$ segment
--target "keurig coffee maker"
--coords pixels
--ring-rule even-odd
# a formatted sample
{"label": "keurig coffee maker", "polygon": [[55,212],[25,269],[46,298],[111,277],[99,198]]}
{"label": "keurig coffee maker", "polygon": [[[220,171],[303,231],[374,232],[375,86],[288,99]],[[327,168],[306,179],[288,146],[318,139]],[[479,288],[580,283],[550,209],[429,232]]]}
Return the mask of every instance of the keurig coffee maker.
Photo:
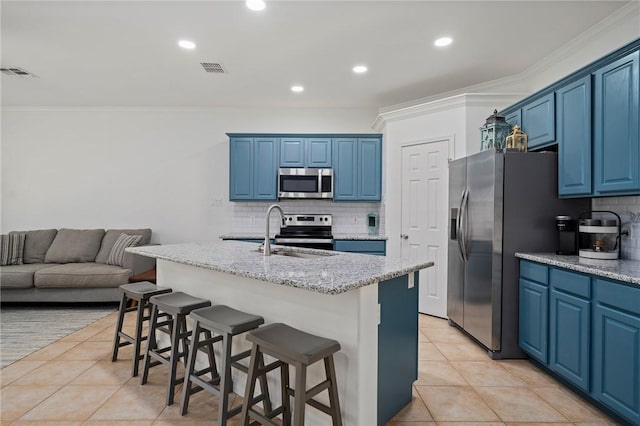
{"label": "keurig coffee maker", "polygon": [[562,255],[574,255],[578,254],[577,245],[577,221],[570,216],[560,215],[556,217],[556,225],[558,232],[558,248],[555,254]]}

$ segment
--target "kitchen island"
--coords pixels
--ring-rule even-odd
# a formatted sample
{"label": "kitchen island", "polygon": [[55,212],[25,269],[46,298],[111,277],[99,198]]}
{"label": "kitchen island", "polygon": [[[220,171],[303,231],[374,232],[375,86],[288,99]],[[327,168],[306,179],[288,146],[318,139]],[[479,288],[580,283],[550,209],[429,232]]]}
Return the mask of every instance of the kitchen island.
{"label": "kitchen island", "polygon": [[[140,247],[126,250],[157,259],[158,284],[211,300],[213,304],[223,304],[264,317],[266,323],[282,322],[307,332],[339,341],[342,349],[335,356],[339,395],[344,425],[382,425],[411,400],[413,383],[417,378],[418,326],[418,271],[434,265],[427,261],[400,261],[378,256],[274,246],[275,255],[263,256],[255,244],[235,241],[225,241],[216,243],[198,243]],[[329,424],[327,416],[310,407],[306,413],[306,425]],[[324,371],[320,363],[309,368],[307,385],[312,386],[322,380]],[[245,375],[233,373],[234,392],[244,393]],[[278,376],[269,376],[274,402],[281,402],[277,392]],[[234,351],[250,347],[244,339],[236,339]],[[319,399],[327,401],[326,395],[319,395]]]}

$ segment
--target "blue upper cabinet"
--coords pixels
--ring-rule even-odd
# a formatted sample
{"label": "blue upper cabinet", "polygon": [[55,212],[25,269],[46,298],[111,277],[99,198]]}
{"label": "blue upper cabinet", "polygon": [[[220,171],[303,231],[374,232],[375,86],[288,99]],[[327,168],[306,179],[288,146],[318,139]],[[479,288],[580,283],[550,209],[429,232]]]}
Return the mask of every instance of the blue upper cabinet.
{"label": "blue upper cabinet", "polygon": [[378,138],[368,138],[364,139],[358,139],[358,151],[359,165],[358,169],[359,185],[358,190],[359,200],[380,201],[381,197],[381,140]]}
{"label": "blue upper cabinet", "polygon": [[639,52],[636,51],[600,68],[594,72],[594,189],[596,195],[614,195],[635,194],[640,191],[640,176],[639,121]]}
{"label": "blue upper cabinet", "polygon": [[334,140],[334,156],[333,160],[334,172],[334,200],[352,201],[357,200],[358,195],[357,190],[357,168],[358,164],[357,157],[357,139],[353,138],[340,138]]}
{"label": "blue upper cabinet", "polygon": [[591,115],[591,76],[587,76],[556,90],[556,97],[557,138],[558,146],[558,175],[559,195],[564,197],[577,196],[589,196],[592,191],[592,178],[591,167],[592,161],[591,130],[592,126]]}
{"label": "blue upper cabinet", "polygon": [[332,142],[331,138],[310,138],[306,140],[306,167],[317,168],[330,168],[332,165]]}
{"label": "blue upper cabinet", "polygon": [[293,168],[304,167],[305,158],[304,157],[304,146],[305,138],[281,138],[280,143],[280,167],[285,168]]}
{"label": "blue upper cabinet", "polygon": [[316,138],[288,137],[280,139],[280,167],[287,168],[299,168],[303,167],[316,168],[330,168],[332,165],[332,142],[331,138]]}
{"label": "blue upper cabinet", "polygon": [[377,137],[373,138],[342,138],[334,139],[334,201],[380,201],[381,197],[381,138]]}
{"label": "blue upper cabinet", "polygon": [[277,200],[277,173],[279,146],[279,138],[250,138],[240,137],[236,138],[232,137],[230,141],[230,181],[229,197],[231,201],[268,200]]}
{"label": "blue upper cabinet", "polygon": [[505,121],[511,125],[512,127],[517,124],[518,125],[522,127],[522,109],[518,109],[514,111],[506,114],[505,117]]}
{"label": "blue upper cabinet", "polygon": [[529,149],[533,149],[548,145],[555,142],[555,93],[551,92],[544,96],[528,103],[522,107],[522,129],[528,136],[528,145]]}

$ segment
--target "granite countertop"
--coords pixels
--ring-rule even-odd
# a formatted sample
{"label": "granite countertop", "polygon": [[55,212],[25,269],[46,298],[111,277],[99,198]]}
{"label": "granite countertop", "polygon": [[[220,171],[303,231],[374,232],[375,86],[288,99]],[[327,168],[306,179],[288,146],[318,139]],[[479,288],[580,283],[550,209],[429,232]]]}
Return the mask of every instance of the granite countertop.
{"label": "granite countertop", "polygon": [[515,253],[516,257],[524,259],[594,275],[638,285],[640,285],[640,261],[628,260],[603,260],[583,258],[578,256],[571,256],[557,255],[553,253]]}
{"label": "granite countertop", "polygon": [[255,243],[235,241],[223,241],[206,243],[191,243],[127,248],[126,251],[146,256],[204,268],[326,294],[339,294],[381,281],[384,281],[433,266],[433,262],[425,261],[404,261],[387,257],[331,251],[297,248],[273,245],[271,247],[281,252],[314,255],[320,256],[311,258],[302,258],[273,254],[267,257],[258,251]]}
{"label": "granite countertop", "polygon": [[[334,240],[388,240],[388,237],[383,235],[376,235],[372,236],[367,234],[334,234]],[[259,235],[255,233],[231,233],[229,234],[220,235],[219,238],[223,240],[242,240],[249,239],[264,240],[264,234]],[[270,237],[275,238],[275,234]]]}

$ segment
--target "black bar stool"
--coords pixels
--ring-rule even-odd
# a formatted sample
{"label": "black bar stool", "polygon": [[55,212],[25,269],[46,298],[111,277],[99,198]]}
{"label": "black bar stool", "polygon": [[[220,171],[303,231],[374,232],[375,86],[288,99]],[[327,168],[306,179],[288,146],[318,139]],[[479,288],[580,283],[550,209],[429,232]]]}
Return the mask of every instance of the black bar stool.
{"label": "black bar stool", "polygon": [[[198,309],[191,312],[189,316],[194,322],[192,337],[183,390],[181,412],[183,416],[187,413],[190,396],[203,389],[219,397],[217,425],[223,426],[227,425],[227,420],[241,412],[242,404],[229,409],[228,405],[229,395],[232,391],[231,366],[247,374],[248,370],[240,361],[250,356],[251,351],[248,350],[232,355],[232,337],[257,328],[264,323],[263,317],[239,311],[224,305],[215,305],[210,307]],[[208,381],[201,377],[208,369],[200,371],[195,371],[195,365],[197,350],[202,347],[222,340],[220,363],[221,378]],[[271,412],[271,403],[266,382],[266,377],[262,376],[260,380],[262,394],[252,400],[253,404],[263,401],[265,412]],[[200,334],[208,330],[216,333],[215,337],[200,340]]]}
{"label": "black bar stool", "polygon": [[[149,316],[145,316],[144,313],[145,308],[149,307],[149,298],[156,295],[169,293],[173,290],[171,288],[159,287],[152,283],[147,281],[134,283],[121,285],[120,288],[123,292],[122,298],[120,302],[118,321],[116,327],[112,355],[112,362],[116,361],[118,357],[119,348],[133,344],[134,348],[132,375],[134,377],[138,375],[139,360],[143,357],[140,353],[142,340],[147,340],[148,336],[142,334],[143,323],[151,318]],[[122,331],[125,314],[136,310],[136,327],[134,336],[129,335]],[[129,307],[129,303],[133,300],[137,301],[137,306]]]}
{"label": "black bar stool", "polygon": [[[188,338],[191,332],[187,330],[186,317],[193,310],[212,305],[209,300],[194,297],[183,292],[174,292],[166,294],[154,296],[149,299],[152,307],[148,342],[144,358],[144,367],[141,382],[142,386],[147,382],[149,369],[160,364],[169,365],[170,370],[169,374],[166,404],[171,406],[174,401],[175,387],[185,379],[176,377],[178,359],[182,357],[185,363],[189,345]],[[158,330],[169,334],[170,338],[169,346],[158,348],[156,334]],[[215,370],[215,362],[212,345],[208,345],[208,354],[213,375],[217,377],[217,370]],[[168,314],[167,319],[160,321],[161,313]],[[169,357],[163,355],[170,351]],[[182,342],[182,350],[178,349]]]}
{"label": "black bar stool", "polygon": [[[247,334],[247,339],[253,343],[247,383],[244,398],[241,423],[246,426],[250,424],[251,419],[256,419],[263,424],[278,425],[272,419],[278,414],[283,413],[283,424],[287,426],[291,425],[291,409],[289,397],[294,396],[293,419],[293,426],[304,426],[305,405],[307,404],[331,416],[333,426],[342,426],[333,354],[341,349],[337,341],[309,334],[281,323],[275,323],[260,328]],[[250,399],[255,389],[255,383],[257,378],[279,366],[281,374],[281,383],[282,405],[268,414],[263,415],[252,408],[254,404]],[[326,379],[310,389],[306,390],[306,374],[308,366],[320,360],[324,361]],[[328,406],[312,398],[324,390],[328,390],[330,406]],[[296,377],[294,390],[289,385],[289,365],[294,365]],[[264,354],[274,357],[278,360],[264,367]]]}

